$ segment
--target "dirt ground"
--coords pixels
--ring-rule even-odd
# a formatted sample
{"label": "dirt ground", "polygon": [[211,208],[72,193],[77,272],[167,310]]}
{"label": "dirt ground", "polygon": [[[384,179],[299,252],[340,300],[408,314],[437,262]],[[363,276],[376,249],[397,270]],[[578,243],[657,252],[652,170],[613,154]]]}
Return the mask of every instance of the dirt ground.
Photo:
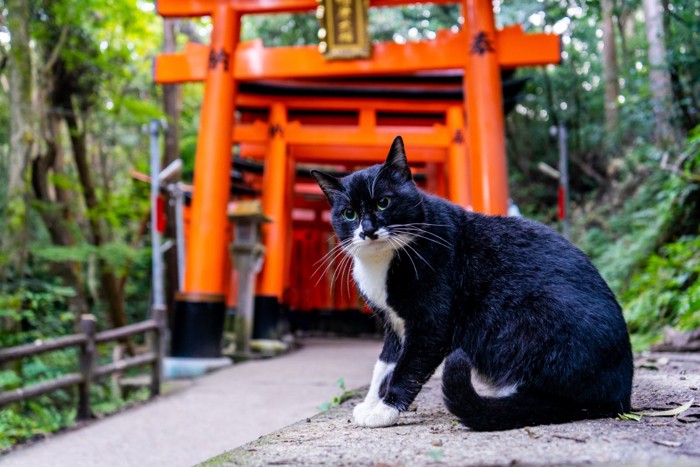
{"label": "dirt ground", "polygon": [[662,417],[642,416],[641,421],[613,419],[585,421],[559,425],[539,426],[502,432],[477,433],[459,424],[446,410],[441,401],[440,382],[436,375],[423,389],[411,410],[401,415],[398,425],[388,428],[374,429],[359,427],[352,422],[352,409],[361,400],[359,395],[328,411],[275,432],[210,460],[202,465],[335,465],[407,466],[436,464],[451,465],[580,465],[587,464],[700,466],[700,354],[655,353],[637,357],[632,407],[642,412],[675,408],[695,398],[691,408],[679,415]]}

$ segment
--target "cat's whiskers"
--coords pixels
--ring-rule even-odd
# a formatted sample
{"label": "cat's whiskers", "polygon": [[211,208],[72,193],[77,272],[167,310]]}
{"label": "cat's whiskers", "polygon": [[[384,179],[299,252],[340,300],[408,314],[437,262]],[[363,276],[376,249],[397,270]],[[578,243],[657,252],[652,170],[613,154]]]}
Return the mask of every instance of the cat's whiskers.
{"label": "cat's whiskers", "polygon": [[[353,250],[351,246],[347,251],[345,249],[344,252],[346,254],[341,260],[337,267],[334,271],[331,277],[331,288],[335,284],[337,279],[338,279],[342,282],[344,276],[346,272],[348,266],[348,262],[350,261],[353,256]],[[349,293],[349,287],[348,290]]]}
{"label": "cat's whiskers", "polygon": [[357,247],[353,247],[350,253],[343,258],[339,267],[340,275],[340,279],[342,283],[343,277],[347,275],[347,279],[345,280],[347,296],[349,297],[351,296],[350,287],[350,279],[352,275],[351,268],[353,263],[354,255]]}
{"label": "cat's whiskers", "polygon": [[433,267],[431,265],[415,248],[410,245],[410,243],[406,243],[404,248],[408,248],[418,256],[432,271],[435,271]]}
{"label": "cat's whiskers", "polygon": [[[312,265],[314,266],[319,265],[319,267],[329,260],[330,256],[342,249],[347,240],[342,242],[337,243],[334,247],[325,254],[318,260]],[[318,264],[321,263],[320,265]]]}
{"label": "cat's whiskers", "polygon": [[406,227],[420,229],[428,233],[438,236],[437,234],[433,232],[425,229],[428,227],[451,227],[446,224],[436,224],[421,222],[416,222],[414,223],[410,223],[392,224],[387,226],[387,228],[402,227]]}
{"label": "cat's whiskers", "polygon": [[352,275],[352,269],[354,261],[354,257],[353,256],[349,256],[348,255],[345,269],[346,275],[347,276],[345,280],[346,287],[346,291],[348,298],[351,297],[351,293],[350,286]]}
{"label": "cat's whiskers", "polygon": [[404,249],[407,244],[402,244],[397,238],[390,235],[387,239],[397,251],[404,251],[411,262],[413,266],[416,275],[416,279],[419,280],[419,276],[417,268],[410,254]]}
{"label": "cat's whiskers", "polygon": [[446,240],[442,237],[426,230],[413,227],[396,227],[392,229],[392,232],[407,234],[420,237],[446,247],[450,247]]}
{"label": "cat's whiskers", "polygon": [[[327,253],[323,257],[317,261],[314,265],[320,263],[313,272],[311,278],[319,274],[315,286],[319,284],[321,280],[326,274],[340,256],[344,254],[349,255],[347,248],[351,242],[351,239],[347,239],[337,244]],[[331,277],[331,286],[333,281],[333,274]],[[318,273],[322,270],[322,273]]]}
{"label": "cat's whiskers", "polygon": [[422,226],[441,227],[450,227],[450,225],[448,224],[435,224],[423,222],[415,222],[417,223],[412,223],[400,224],[398,225],[415,226]]}
{"label": "cat's whiskers", "polygon": [[[315,284],[317,287],[321,280],[333,266],[336,262],[337,258],[344,252],[340,251],[342,252],[337,253],[328,263],[323,270],[318,276],[318,278]],[[320,266],[312,275],[312,277],[317,274],[320,269]],[[333,274],[331,277],[331,284],[333,280]]]}
{"label": "cat's whiskers", "polygon": [[444,238],[432,232],[409,224],[404,225],[396,224],[398,225],[389,226],[392,232],[409,235],[415,237],[424,239],[449,249],[451,247]]}

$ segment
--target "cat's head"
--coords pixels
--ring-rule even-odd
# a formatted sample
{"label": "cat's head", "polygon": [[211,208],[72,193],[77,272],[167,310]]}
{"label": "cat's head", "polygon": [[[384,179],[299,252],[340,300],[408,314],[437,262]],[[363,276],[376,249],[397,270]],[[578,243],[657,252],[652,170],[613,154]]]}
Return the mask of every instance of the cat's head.
{"label": "cat's head", "polygon": [[373,254],[399,249],[413,238],[410,234],[413,226],[424,221],[424,214],[421,194],[414,182],[407,161],[402,139],[399,135],[394,140],[385,162],[353,173],[340,179],[312,169],[311,173],[325,194],[331,206],[331,223],[338,237],[345,249],[355,255]]}

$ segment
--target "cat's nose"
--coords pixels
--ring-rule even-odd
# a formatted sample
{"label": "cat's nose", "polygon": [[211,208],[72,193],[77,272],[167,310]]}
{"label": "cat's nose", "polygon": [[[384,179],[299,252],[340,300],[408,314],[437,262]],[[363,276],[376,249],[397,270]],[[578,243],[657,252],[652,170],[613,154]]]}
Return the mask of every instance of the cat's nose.
{"label": "cat's nose", "polygon": [[367,237],[372,240],[376,240],[378,237],[376,234],[376,230],[374,229],[370,229],[372,230],[366,230],[362,232],[359,233],[360,238],[363,239],[367,238]]}
{"label": "cat's nose", "polygon": [[367,237],[372,240],[376,240],[377,238],[376,231],[377,229],[373,226],[371,222],[363,222],[362,225],[362,232],[359,233],[360,238],[364,239]]}

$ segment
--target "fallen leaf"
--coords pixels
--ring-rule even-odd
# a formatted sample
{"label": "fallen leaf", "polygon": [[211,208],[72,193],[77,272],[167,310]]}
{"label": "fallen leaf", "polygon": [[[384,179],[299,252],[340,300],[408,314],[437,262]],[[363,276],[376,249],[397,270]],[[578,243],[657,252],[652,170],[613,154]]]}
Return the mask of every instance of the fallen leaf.
{"label": "fallen leaf", "polygon": [[643,411],[641,415],[653,417],[671,417],[679,414],[684,412],[690,408],[693,405],[694,399],[693,397],[690,401],[676,408],[663,411],[644,412]]}
{"label": "fallen leaf", "polygon": [[641,413],[629,412],[630,413],[626,413],[618,414],[618,418],[623,421],[629,421],[631,420],[639,422],[642,418],[642,414]]}
{"label": "fallen leaf", "polygon": [[663,440],[652,440],[653,443],[668,447],[678,447],[682,445],[682,442]]}
{"label": "fallen leaf", "polygon": [[648,364],[642,364],[638,366],[638,368],[643,369],[658,371],[658,367],[654,365]]}

